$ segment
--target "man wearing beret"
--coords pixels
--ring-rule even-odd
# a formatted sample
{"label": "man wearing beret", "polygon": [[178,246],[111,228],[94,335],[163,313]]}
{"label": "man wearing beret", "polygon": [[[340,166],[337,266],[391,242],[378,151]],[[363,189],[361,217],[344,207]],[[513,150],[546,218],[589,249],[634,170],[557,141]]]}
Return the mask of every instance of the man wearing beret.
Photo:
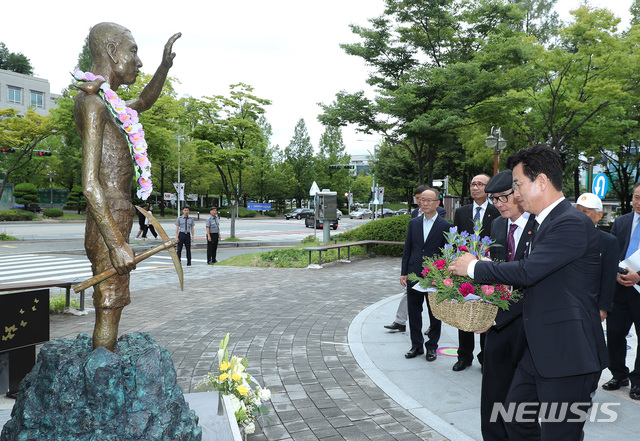
{"label": "man wearing beret", "polygon": [[[522,302],[510,303],[509,310],[499,310],[493,326],[486,332],[481,395],[481,429],[484,441],[503,440],[508,439],[504,421],[500,415],[492,421],[491,416],[495,402],[504,404],[519,361],[525,347],[524,330],[522,320]],[[533,227],[535,217],[526,212],[515,197],[512,187],[512,170],[505,170],[494,176],[485,188],[489,199],[500,213],[501,217],[492,221],[490,237],[495,242],[489,251],[492,260],[509,262],[522,259],[529,243]]]}

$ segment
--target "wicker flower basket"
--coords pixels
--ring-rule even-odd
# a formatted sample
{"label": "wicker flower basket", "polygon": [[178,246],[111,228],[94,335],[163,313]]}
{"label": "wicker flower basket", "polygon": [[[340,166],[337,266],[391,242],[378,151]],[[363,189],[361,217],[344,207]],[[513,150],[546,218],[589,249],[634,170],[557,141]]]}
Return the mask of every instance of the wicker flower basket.
{"label": "wicker flower basket", "polygon": [[489,329],[493,324],[498,311],[498,306],[480,300],[476,300],[461,302],[450,300],[444,300],[438,304],[436,298],[436,292],[428,292],[428,299],[433,315],[438,319],[446,323],[463,331],[471,332]]}

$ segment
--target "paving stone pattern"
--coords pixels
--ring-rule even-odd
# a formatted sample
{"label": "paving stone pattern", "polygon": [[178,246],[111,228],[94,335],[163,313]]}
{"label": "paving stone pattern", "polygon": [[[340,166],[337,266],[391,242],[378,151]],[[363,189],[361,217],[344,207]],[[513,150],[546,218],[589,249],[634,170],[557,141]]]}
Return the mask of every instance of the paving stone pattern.
{"label": "paving stone pattern", "polygon": [[[379,257],[372,259],[365,258],[351,264],[337,263],[325,265],[324,269],[265,269],[206,266],[185,267],[185,292],[180,293],[175,274],[169,270],[132,275],[132,303],[124,311],[119,334],[141,331],[151,332],[157,342],[168,349],[175,365],[180,385],[185,393],[197,392],[196,385],[207,372],[215,372],[217,368],[216,354],[220,340],[230,332],[230,354],[247,357],[251,375],[273,392],[269,416],[272,425],[248,437],[250,441],[275,440],[440,440],[446,439],[389,398],[360,368],[351,354],[347,339],[348,327],[355,316],[367,306],[398,292],[400,260],[396,258]],[[92,333],[94,314],[82,317],[62,315],[52,317],[51,336],[74,338],[80,332]]]}

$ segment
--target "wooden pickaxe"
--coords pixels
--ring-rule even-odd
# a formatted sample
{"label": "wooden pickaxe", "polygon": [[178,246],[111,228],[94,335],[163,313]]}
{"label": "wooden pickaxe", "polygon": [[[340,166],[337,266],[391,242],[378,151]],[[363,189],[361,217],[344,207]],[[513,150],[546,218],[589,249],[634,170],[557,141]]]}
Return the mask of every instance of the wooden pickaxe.
{"label": "wooden pickaxe", "polygon": [[[135,260],[136,264],[164,250],[168,250],[174,263],[180,281],[181,291],[183,291],[183,269],[179,258],[175,249],[176,239],[169,237],[159,223],[151,213],[136,205],[136,209],[142,213],[150,222],[154,226],[164,243],[135,256]],[[76,293],[83,291],[92,286],[118,273],[114,268],[111,268],[77,285],[72,287]]]}

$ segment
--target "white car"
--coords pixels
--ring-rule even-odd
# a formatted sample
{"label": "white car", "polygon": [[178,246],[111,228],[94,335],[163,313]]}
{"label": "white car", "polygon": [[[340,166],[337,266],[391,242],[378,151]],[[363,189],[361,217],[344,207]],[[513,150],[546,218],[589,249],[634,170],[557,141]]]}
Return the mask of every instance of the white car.
{"label": "white car", "polygon": [[357,219],[366,219],[364,218],[372,219],[373,215],[373,213],[370,209],[360,208],[350,213],[349,216],[350,219],[356,218]]}

